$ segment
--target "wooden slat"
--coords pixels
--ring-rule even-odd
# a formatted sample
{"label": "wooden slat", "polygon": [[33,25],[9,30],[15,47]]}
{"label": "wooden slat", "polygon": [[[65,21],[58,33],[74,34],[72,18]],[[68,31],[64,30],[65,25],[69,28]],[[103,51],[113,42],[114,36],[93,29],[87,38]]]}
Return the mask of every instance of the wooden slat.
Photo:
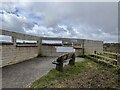
{"label": "wooden slat", "polygon": [[113,61],[118,61],[115,59],[109,58],[101,55],[93,54],[94,55],[99,57],[105,59]]}
{"label": "wooden slat", "polygon": [[104,52],[102,53],[113,55],[119,55],[120,57],[120,54],[116,53],[108,52]]}
{"label": "wooden slat", "polygon": [[116,65],[112,64],[110,64],[112,63],[104,60],[99,59],[99,61],[101,61],[108,64],[113,66],[116,67]]}

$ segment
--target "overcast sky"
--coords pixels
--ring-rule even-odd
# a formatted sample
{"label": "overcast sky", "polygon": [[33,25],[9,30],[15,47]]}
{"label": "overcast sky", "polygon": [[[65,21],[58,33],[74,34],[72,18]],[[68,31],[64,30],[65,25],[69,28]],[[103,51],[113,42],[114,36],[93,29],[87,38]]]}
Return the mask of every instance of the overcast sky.
{"label": "overcast sky", "polygon": [[66,37],[86,39],[99,40],[101,40],[105,42],[118,42],[118,3],[116,2],[18,2],[5,2],[0,4],[0,22],[2,25],[0,28],[6,29],[6,30],[24,33],[34,35],[40,36],[59,37]]}

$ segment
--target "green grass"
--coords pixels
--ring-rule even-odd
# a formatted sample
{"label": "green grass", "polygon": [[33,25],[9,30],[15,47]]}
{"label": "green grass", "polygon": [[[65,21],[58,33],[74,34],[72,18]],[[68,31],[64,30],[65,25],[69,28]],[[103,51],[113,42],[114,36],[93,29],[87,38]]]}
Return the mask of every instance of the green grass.
{"label": "green grass", "polygon": [[[60,85],[65,85],[62,87],[69,87],[73,84],[69,85],[69,82],[71,82],[75,83],[79,81],[78,79],[85,81],[83,84],[83,85],[87,85],[87,83],[90,79],[91,77],[92,81],[90,82],[93,86],[90,87],[98,87],[98,84],[102,83],[101,84],[102,87],[107,87],[105,86],[106,84],[108,88],[109,87],[118,87],[117,83],[118,83],[119,80],[120,82],[120,69],[113,67],[109,67],[108,65],[99,63],[95,61],[95,58],[94,60],[88,59],[86,57],[86,60],[81,62],[76,62],[74,66],[71,66],[67,65],[64,67],[64,71],[62,72],[56,71],[58,70],[53,69],[46,75],[42,77],[31,84],[33,85],[29,86],[32,88],[46,88],[54,86],[59,86],[58,82],[59,84],[59,82],[65,83]],[[101,76],[104,76],[102,77],[107,79],[104,82],[105,82],[105,85],[104,85],[103,85],[103,81],[100,79],[102,79]],[[118,74],[118,81],[117,81],[116,77]],[[72,86],[79,87],[77,86],[76,85],[76,84]],[[113,77],[115,76],[115,78],[113,79],[110,78],[114,78]],[[88,78],[84,79],[84,77],[86,77]],[[86,76],[86,72],[88,75]],[[109,79],[112,81],[107,80]],[[99,81],[100,83],[97,82]],[[81,81],[80,84],[82,83]],[[57,82],[55,82],[56,80]],[[54,85],[51,85],[52,84]]]}
{"label": "green grass", "polygon": [[86,64],[90,61],[88,60],[83,61],[85,62],[79,62],[75,63],[75,66],[71,66],[67,65],[64,67],[64,71],[62,72],[60,72],[54,69],[49,72],[48,74],[37,80],[31,85],[31,88],[44,88],[49,84],[50,84],[51,81],[56,80],[60,80],[69,79],[70,78],[71,79],[72,78],[79,73],[84,69],[85,69]]}

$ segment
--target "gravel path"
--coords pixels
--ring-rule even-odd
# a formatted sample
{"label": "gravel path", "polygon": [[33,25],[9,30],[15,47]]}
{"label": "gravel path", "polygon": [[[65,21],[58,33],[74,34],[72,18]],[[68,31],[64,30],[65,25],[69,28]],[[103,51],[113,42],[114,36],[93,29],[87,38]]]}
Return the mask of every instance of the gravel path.
{"label": "gravel path", "polygon": [[[53,61],[57,58],[55,57],[39,57],[41,58],[36,58],[29,60],[13,65],[7,66],[3,68],[2,69],[2,87],[5,88],[24,88],[29,84],[35,80],[41,77],[46,74],[53,68],[55,68],[55,65],[52,64],[52,60]],[[84,59],[80,58],[76,58],[76,61],[81,61]]]}

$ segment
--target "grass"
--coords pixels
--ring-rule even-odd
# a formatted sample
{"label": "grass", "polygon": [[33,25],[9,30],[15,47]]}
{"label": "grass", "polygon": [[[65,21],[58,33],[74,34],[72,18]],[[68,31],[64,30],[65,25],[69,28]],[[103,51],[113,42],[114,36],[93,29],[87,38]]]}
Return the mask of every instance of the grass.
{"label": "grass", "polygon": [[49,72],[46,76],[44,76],[41,78],[35,81],[31,86],[31,88],[42,88],[46,87],[46,85],[50,84],[51,81],[56,80],[64,80],[66,77],[67,79],[71,78],[82,71],[83,69],[84,67],[85,69],[86,64],[90,61],[88,60],[85,61],[80,63],[76,63],[75,66],[71,66],[67,65],[64,67],[64,71],[62,72],[60,72],[54,69]]}
{"label": "grass", "polygon": [[71,66],[67,65],[64,67],[64,71],[62,72],[60,72],[54,69],[52,70],[46,75],[32,83],[31,88],[67,88],[65,87],[70,88],[94,88],[99,87],[106,88],[104,87],[111,88],[119,88],[118,81],[120,79],[118,75],[118,69],[117,69],[113,67],[109,67],[105,65],[102,65],[90,60],[91,59],[86,59],[86,60],[81,62],[77,62],[76,61],[75,66]]}

